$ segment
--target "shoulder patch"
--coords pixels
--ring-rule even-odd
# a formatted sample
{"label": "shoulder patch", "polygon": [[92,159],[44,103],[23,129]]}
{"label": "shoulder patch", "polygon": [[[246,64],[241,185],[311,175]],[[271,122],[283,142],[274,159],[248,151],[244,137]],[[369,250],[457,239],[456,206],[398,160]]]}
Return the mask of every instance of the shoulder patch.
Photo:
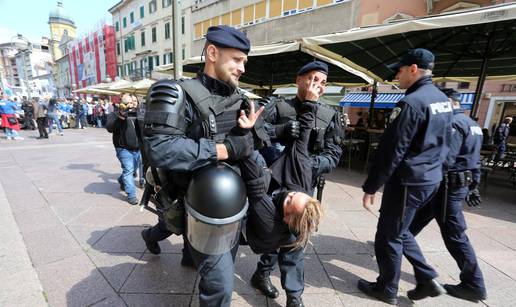
{"label": "shoulder patch", "polygon": [[389,123],[392,123],[397,117],[401,112],[401,108],[399,107],[394,107],[389,117]]}

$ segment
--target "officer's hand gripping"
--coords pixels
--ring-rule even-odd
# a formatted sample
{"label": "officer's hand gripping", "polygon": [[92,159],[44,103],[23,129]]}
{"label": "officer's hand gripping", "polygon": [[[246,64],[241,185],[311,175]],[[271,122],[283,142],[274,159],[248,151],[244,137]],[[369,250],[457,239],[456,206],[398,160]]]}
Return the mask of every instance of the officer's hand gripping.
{"label": "officer's hand gripping", "polygon": [[254,149],[254,141],[252,133],[246,133],[243,135],[228,135],[224,141],[224,144],[227,150],[228,156],[228,160],[234,160],[232,161],[240,160],[249,156],[250,156]]}
{"label": "officer's hand gripping", "polygon": [[475,207],[480,205],[482,201],[478,188],[475,187],[474,189],[470,189],[467,196],[466,197],[466,201],[467,205],[471,207]]}

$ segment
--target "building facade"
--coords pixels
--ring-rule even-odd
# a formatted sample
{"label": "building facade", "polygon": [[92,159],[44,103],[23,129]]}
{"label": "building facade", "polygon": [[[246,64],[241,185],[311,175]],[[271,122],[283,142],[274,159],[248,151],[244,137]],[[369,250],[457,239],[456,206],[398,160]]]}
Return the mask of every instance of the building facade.
{"label": "building facade", "polygon": [[[136,79],[144,77],[149,77],[155,66],[173,63],[173,37],[172,14],[172,0],[122,0],[109,10],[113,17],[113,24],[115,28],[116,40],[117,67],[118,75],[128,79]],[[182,37],[181,55],[183,59],[190,57],[191,27],[189,26],[191,17],[191,7],[190,0],[181,1],[182,5],[181,33]]]}
{"label": "building facade", "polygon": [[56,96],[60,98],[70,96],[72,88],[69,73],[68,54],[65,46],[76,37],[76,27],[74,22],[64,8],[63,4],[57,1],[57,5],[49,13],[49,17],[48,21],[50,33],[50,37],[49,46],[53,62],[52,73],[56,89]]}

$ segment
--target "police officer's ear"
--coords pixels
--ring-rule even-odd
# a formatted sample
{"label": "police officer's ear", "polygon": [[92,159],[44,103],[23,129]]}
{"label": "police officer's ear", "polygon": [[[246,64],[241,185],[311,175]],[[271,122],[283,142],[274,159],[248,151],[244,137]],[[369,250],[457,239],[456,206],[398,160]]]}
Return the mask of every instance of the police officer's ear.
{"label": "police officer's ear", "polygon": [[219,52],[220,52],[216,46],[212,44],[208,44],[205,51],[206,61],[215,62],[218,57]]}
{"label": "police officer's ear", "polygon": [[409,70],[411,74],[413,74],[417,73],[419,68],[418,68],[417,64],[413,64],[409,66]]}

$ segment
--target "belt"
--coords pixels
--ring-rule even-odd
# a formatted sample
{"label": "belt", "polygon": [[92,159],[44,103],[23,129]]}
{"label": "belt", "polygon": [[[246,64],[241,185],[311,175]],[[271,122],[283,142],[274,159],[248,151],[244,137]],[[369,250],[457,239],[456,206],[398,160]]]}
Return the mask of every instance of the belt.
{"label": "belt", "polygon": [[460,188],[467,187],[471,184],[473,180],[473,176],[471,171],[470,170],[466,170],[464,171],[451,171],[447,173],[448,185],[449,189],[456,189]]}

